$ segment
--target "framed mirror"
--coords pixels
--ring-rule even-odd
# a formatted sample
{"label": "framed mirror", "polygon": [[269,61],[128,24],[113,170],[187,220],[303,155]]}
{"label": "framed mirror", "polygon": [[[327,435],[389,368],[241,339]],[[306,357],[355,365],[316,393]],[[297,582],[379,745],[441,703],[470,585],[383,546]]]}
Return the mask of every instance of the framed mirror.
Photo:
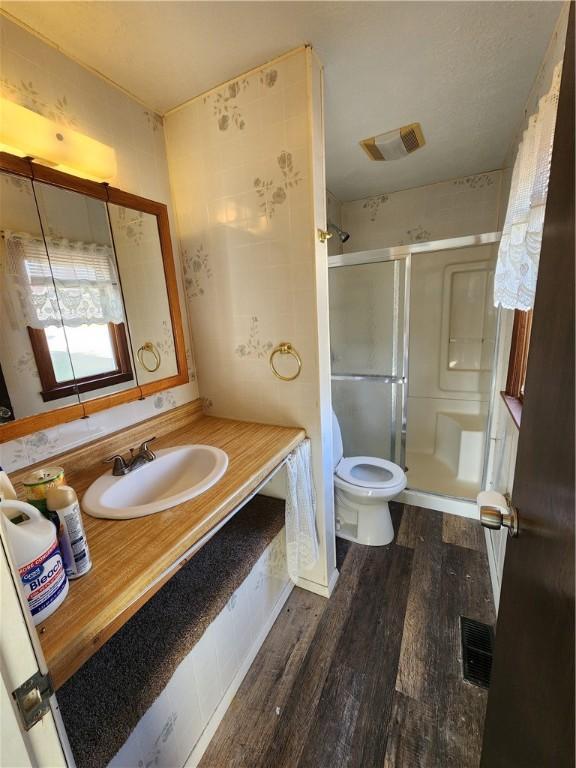
{"label": "framed mirror", "polygon": [[182,324],[166,206],[104,185],[82,179],[0,152],[0,325],[0,442],[81,417],[188,381]]}

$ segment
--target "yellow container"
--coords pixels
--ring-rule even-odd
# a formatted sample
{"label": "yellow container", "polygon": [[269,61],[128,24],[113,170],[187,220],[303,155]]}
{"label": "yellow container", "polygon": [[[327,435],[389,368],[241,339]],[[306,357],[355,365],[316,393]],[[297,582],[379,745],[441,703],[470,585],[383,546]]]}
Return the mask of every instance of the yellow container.
{"label": "yellow container", "polygon": [[56,466],[42,467],[28,474],[22,481],[26,495],[26,500],[31,504],[38,508],[44,515],[47,511],[46,500],[48,489],[55,487],[65,484],[64,468]]}

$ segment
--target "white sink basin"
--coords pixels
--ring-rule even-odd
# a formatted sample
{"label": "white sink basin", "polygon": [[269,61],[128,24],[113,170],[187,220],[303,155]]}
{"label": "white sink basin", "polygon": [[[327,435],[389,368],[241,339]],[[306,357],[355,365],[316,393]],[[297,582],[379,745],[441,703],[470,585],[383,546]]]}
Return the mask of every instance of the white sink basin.
{"label": "white sink basin", "polygon": [[112,519],[129,519],[148,515],[168,509],[203,493],[221,479],[228,467],[228,456],[222,449],[207,445],[185,445],[156,451],[156,459],[121,477],[114,477],[111,470],[100,477],[87,489],[82,501],[82,508],[91,516]]}

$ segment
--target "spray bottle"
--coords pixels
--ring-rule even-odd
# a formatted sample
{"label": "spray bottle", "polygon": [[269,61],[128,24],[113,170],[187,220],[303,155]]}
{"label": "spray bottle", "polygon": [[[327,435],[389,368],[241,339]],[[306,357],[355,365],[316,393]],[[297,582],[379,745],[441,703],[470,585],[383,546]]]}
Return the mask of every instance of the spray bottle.
{"label": "spray bottle", "polygon": [[92,567],[89,551],[77,496],[73,488],[65,485],[48,488],[46,499],[47,509],[57,514],[59,521],[59,531],[58,535],[67,577],[74,580],[87,573]]}

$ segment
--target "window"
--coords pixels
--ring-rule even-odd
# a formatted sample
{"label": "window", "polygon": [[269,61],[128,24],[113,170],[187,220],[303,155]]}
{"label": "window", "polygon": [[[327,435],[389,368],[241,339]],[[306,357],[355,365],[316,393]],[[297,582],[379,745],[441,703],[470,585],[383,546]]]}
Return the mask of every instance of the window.
{"label": "window", "polygon": [[524,397],[524,391],[532,322],[532,310],[528,311],[516,310],[514,320],[506,389],[506,394],[522,402]]}
{"label": "window", "polygon": [[42,387],[41,394],[44,401],[50,401],[78,393],[91,391],[133,379],[126,332],[124,323],[108,323],[84,325],[75,327],[50,326],[38,329],[28,326],[28,331]]}
{"label": "window", "polygon": [[31,234],[7,232],[5,236],[7,251],[12,267],[12,282],[5,287],[18,301],[17,306],[24,316],[41,383],[41,396],[45,402],[127,381],[134,379],[129,352],[121,291],[111,246],[46,236],[45,240]]}
{"label": "window", "polygon": [[513,419],[518,427],[520,427],[522,406],[525,392],[525,383],[532,322],[532,311],[515,310],[507,379],[506,390],[502,394]]}

